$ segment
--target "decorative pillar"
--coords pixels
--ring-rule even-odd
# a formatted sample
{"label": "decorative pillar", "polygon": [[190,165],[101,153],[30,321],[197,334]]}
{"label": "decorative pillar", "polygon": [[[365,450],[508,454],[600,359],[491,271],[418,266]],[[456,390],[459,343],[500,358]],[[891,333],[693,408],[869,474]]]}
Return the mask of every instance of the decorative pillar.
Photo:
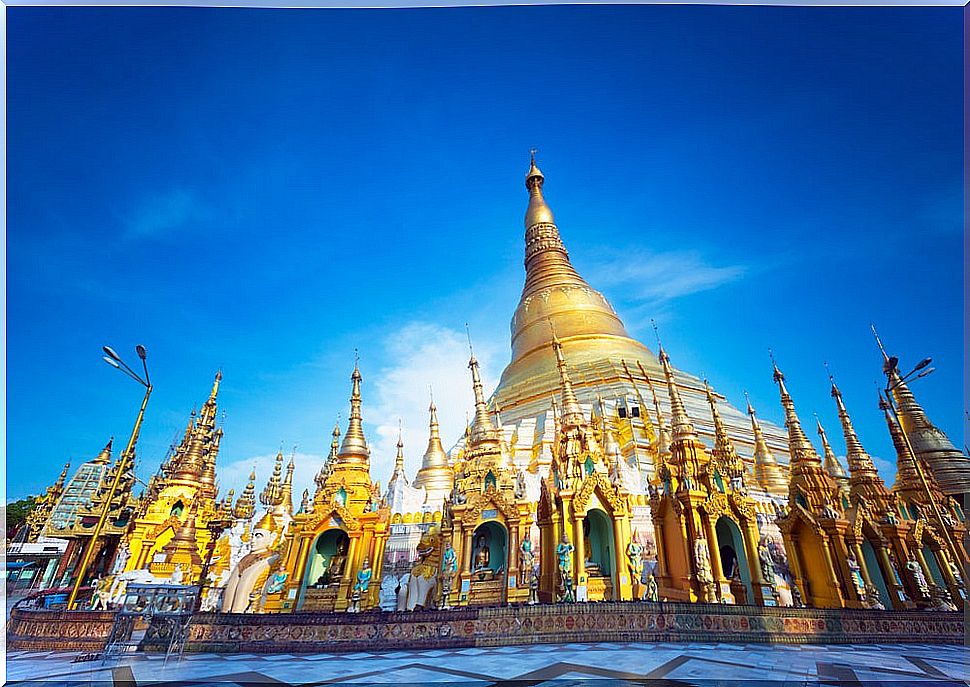
{"label": "decorative pillar", "polygon": [[723,569],[723,564],[720,555],[715,527],[711,521],[710,517],[706,515],[700,516],[705,538],[706,538],[708,545],[715,588],[716,599],[708,599],[707,601],[711,602],[716,600],[726,604],[725,597],[733,599],[730,590],[730,583],[726,578]]}
{"label": "decorative pillar", "polygon": [[574,516],[573,523],[574,559],[576,601],[586,601],[586,589],[587,581],[585,567],[586,552],[585,551],[585,543],[583,535],[583,520],[582,516]]}
{"label": "decorative pillar", "polygon": [[903,597],[903,588],[901,585],[901,580],[894,574],[893,569],[886,546],[880,543],[876,549],[876,553],[878,562],[882,571],[883,578],[889,591],[892,608],[896,610],[903,610],[910,606]]}

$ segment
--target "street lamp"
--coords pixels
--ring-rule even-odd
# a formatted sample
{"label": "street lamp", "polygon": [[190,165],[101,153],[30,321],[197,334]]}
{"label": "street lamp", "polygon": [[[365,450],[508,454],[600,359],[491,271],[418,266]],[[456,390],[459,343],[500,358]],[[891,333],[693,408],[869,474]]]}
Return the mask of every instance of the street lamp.
{"label": "street lamp", "polygon": [[884,371],[887,376],[887,384],[886,388],[887,404],[892,413],[917,472],[936,520],[947,542],[950,556],[957,561],[961,558],[950,535],[949,527],[943,519],[937,503],[932,494],[925,476],[921,459],[917,457],[910,441],[908,434],[901,421],[896,408],[893,392],[908,381],[924,377],[932,373],[936,369],[929,366],[933,360],[928,357],[923,359],[907,374],[901,375],[898,370],[898,358],[894,356],[889,356],[884,363]]}
{"label": "street lamp", "polygon": [[85,548],[70,595],[67,600],[66,607],[72,609],[96,547],[98,539],[106,521],[121,479],[129,470],[133,470],[134,450],[149,398],[153,389],[147,369],[147,352],[144,346],[139,344],[135,348],[135,352],[141,360],[144,372],[144,379],[128,366],[112,348],[104,345],[103,349],[105,362],[118,369],[145,387],[145,394],[129,439],[117,462],[114,480],[103,503],[98,522]]}

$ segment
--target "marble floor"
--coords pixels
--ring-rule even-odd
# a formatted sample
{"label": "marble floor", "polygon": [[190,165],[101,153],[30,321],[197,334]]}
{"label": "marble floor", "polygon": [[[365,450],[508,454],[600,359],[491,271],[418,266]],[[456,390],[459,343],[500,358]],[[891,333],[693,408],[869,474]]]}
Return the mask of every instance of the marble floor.
{"label": "marble floor", "polygon": [[518,687],[570,687],[574,685],[649,685],[715,687],[734,685],[817,685],[855,687],[950,686],[967,685],[970,678],[970,654],[966,647],[916,644],[894,645],[787,645],[695,643],[606,643],[405,651],[381,653],[274,655],[238,654],[187,654],[180,660],[141,654],[104,664],[100,660],[70,652],[9,652],[6,657],[7,685],[72,687],[166,685],[224,686],[287,685],[365,685],[394,684],[400,687],[435,683],[469,685],[514,685]]}

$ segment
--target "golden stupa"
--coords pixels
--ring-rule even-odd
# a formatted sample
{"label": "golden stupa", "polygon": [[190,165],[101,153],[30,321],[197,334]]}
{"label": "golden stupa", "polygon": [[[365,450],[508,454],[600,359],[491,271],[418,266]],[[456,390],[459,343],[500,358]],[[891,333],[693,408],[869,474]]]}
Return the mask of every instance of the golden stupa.
{"label": "golden stupa", "polygon": [[[525,216],[525,282],[520,300],[511,321],[511,358],[489,403],[516,440],[512,454],[535,453],[544,425],[551,423],[550,400],[559,390],[559,374],[552,344],[556,335],[574,373],[574,390],[581,405],[588,409],[597,407],[601,398],[622,409],[619,438],[624,459],[639,467],[646,478],[653,476],[659,440],[640,395],[642,388],[653,382],[660,390],[661,411],[669,416],[670,406],[664,374],[654,353],[630,336],[619,316],[605,297],[589,285],[573,267],[550,208],[543,195],[544,177],[533,157],[525,181],[530,197]],[[724,427],[750,469],[755,470],[757,455],[771,462],[770,470],[784,472],[788,462],[787,435],[783,429],[764,421],[759,428],[765,440],[761,446],[752,431],[749,417],[715,394],[720,402]],[[700,436],[709,446],[714,444],[715,432],[703,381],[692,375],[674,369],[674,380]],[[780,496],[787,492],[785,477],[773,474],[760,485],[768,492]]]}

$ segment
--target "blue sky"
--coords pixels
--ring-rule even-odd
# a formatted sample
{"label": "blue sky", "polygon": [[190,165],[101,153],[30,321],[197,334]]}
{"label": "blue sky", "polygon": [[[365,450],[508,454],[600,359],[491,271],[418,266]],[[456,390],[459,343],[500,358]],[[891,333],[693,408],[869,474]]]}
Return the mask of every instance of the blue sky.
{"label": "blue sky", "polygon": [[529,147],[537,146],[548,198],[577,269],[611,300],[634,336],[652,345],[651,317],[656,319],[675,365],[704,376],[737,406],[746,388],[763,418],[782,420],[767,353],[773,347],[805,424],[818,411],[840,453],[844,451],[823,363],[829,361],[864,444],[876,458],[895,460],[874,396],[881,363],[868,328],[873,321],[904,366],[933,355],[938,371],[914,387],[935,422],[962,446],[962,38],[960,9],[548,6],[462,9],[336,10],[8,8],[7,155],[7,497],[39,492],[66,462],[91,459],[111,435],[126,438],[141,395],[139,387],[100,362],[101,344],[127,352],[138,342],[148,346],[155,387],[139,448],[139,476],[147,479],[221,367],[226,436],[218,465],[221,483],[238,488],[254,462],[263,482],[271,455],[297,446],[299,483],[319,468],[338,412],[346,416],[354,349],[359,347],[375,480],[389,477],[399,416],[404,420],[409,472],[416,470],[426,441],[427,386],[434,385],[448,444],[459,436],[471,399],[463,323],[468,322],[490,386],[508,360],[508,324],[522,285],[524,182]]}

